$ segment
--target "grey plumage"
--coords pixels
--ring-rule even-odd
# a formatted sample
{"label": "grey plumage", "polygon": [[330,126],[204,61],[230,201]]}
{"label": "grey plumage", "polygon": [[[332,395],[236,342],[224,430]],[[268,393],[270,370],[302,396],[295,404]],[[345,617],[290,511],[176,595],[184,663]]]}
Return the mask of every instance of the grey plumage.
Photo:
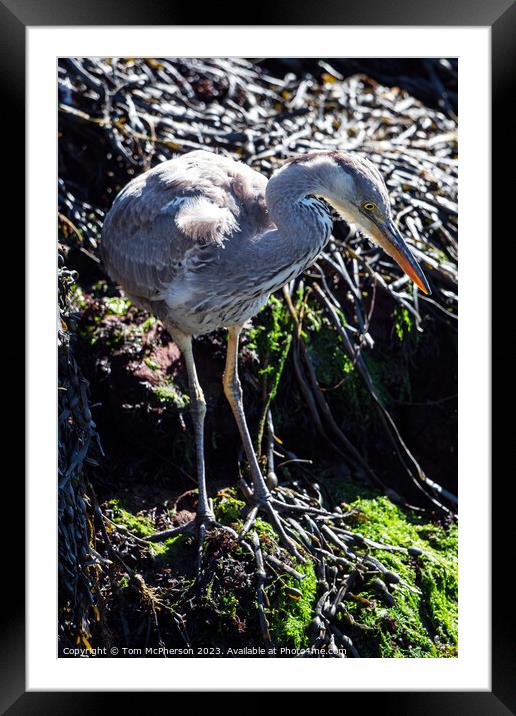
{"label": "grey plumage", "polygon": [[[218,317],[209,318],[205,313],[215,310],[218,302],[222,313],[227,312],[233,304],[230,278],[238,276],[246,281],[245,271],[238,273],[238,259],[247,246],[253,254],[253,243],[273,228],[265,204],[266,178],[243,164],[205,151],[196,151],[161,164],[131,181],[117,197],[104,222],[102,248],[104,263],[111,277],[121,285],[137,304],[156,313],[163,319],[194,334],[203,333],[222,325]],[[247,282],[244,300],[257,300],[250,281]]]}

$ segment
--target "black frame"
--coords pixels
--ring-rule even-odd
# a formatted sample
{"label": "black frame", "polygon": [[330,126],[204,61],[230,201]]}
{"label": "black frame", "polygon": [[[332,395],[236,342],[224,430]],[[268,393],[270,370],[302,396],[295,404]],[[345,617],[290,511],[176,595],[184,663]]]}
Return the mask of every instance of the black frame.
{"label": "black frame", "polygon": [[[515,95],[511,81],[516,65],[516,8],[512,0],[436,0],[432,3],[407,0],[351,0],[329,3],[298,2],[283,6],[263,0],[253,11],[255,15],[246,21],[229,5],[224,16],[233,21],[223,22],[222,9],[219,4],[203,6],[203,25],[379,25],[490,26],[492,36],[492,174],[496,189],[492,194],[492,234],[514,241],[513,232],[504,232],[503,220],[514,204],[513,193],[514,179],[505,182],[501,177],[507,164],[508,137],[515,134],[507,101]],[[13,139],[25,130],[25,31],[27,26],[108,25],[190,25],[190,14],[182,3],[175,6],[165,0],[64,0],[0,0],[0,80],[4,127],[4,150],[13,155],[3,161],[4,171],[9,171],[10,185],[18,188],[9,199],[9,208],[18,228],[25,213],[23,193],[20,189],[24,184],[24,154]],[[359,696],[361,706],[377,707],[382,714],[428,714],[439,711],[442,716],[458,713],[498,715],[516,713],[516,630],[510,628],[514,613],[512,590],[507,576],[514,571],[513,556],[505,553],[504,546],[514,543],[508,538],[514,502],[507,498],[507,485],[498,480],[493,485],[492,692],[433,691],[429,692],[347,692],[343,695],[345,708]],[[25,619],[22,586],[25,582],[24,567],[19,557],[19,536],[16,550],[9,546],[9,531],[4,537],[3,574],[8,576],[8,586],[3,589],[8,605],[2,611],[2,639],[0,643],[0,709],[13,715],[50,714],[81,714],[96,708],[119,707],[122,694],[86,692],[79,698],[71,692],[25,692]],[[21,506],[24,502],[24,486],[21,477],[11,474],[8,481],[9,495],[4,504]],[[132,710],[147,703],[148,692],[130,694]],[[480,327],[479,340],[489,340],[489,327]],[[501,425],[496,432],[496,445],[502,445]],[[17,173],[20,181],[14,182],[12,175]],[[161,694],[170,700],[172,694]]]}

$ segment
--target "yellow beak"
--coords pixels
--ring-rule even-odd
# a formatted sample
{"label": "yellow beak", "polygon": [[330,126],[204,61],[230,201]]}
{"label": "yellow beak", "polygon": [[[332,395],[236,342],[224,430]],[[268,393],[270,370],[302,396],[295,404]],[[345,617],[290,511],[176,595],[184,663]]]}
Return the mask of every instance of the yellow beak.
{"label": "yellow beak", "polygon": [[383,249],[397,262],[400,267],[419,288],[427,295],[431,295],[431,290],[427,280],[421,268],[408,247],[400,233],[391,220],[380,227],[383,241],[381,243]]}

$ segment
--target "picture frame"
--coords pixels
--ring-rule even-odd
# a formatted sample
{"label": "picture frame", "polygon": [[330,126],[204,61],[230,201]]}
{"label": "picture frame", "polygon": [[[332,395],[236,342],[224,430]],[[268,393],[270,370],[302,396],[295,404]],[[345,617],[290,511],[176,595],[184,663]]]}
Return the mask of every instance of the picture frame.
{"label": "picture frame", "polygon": [[[492,90],[492,174],[494,185],[492,196],[492,236],[503,234],[504,206],[511,206],[510,185],[502,181],[502,157],[506,156],[507,116],[506,104],[509,99],[515,52],[513,40],[516,29],[516,12],[513,3],[497,1],[488,5],[480,2],[454,3],[436,2],[432,5],[416,5],[399,0],[388,5],[375,0],[356,2],[317,8],[302,6],[276,7],[272,10],[262,4],[252,25],[369,25],[373,17],[375,26],[409,25],[418,26],[483,26],[491,28],[492,56],[491,74]],[[504,714],[516,711],[516,696],[513,684],[516,660],[505,604],[505,547],[509,542],[510,502],[505,495],[505,487],[493,480],[492,623],[492,690],[488,692],[399,692],[391,700],[385,692],[348,692],[345,699],[366,698],[369,706],[381,708],[384,713],[432,713],[438,710],[446,714],[462,710],[472,714]],[[189,25],[189,17],[185,8],[175,8],[156,2],[133,1],[124,3],[123,10],[114,3],[91,1],[83,5],[56,0],[52,3],[38,3],[33,0],[1,0],[0,5],[0,30],[4,66],[10,69],[1,76],[4,106],[8,108],[9,128],[22,128],[25,122],[25,45],[27,28],[36,26],[109,25]],[[10,587],[7,594],[9,605],[3,612],[3,638],[0,643],[2,694],[0,705],[8,714],[55,713],[82,713],[98,707],[100,699],[107,705],[121,694],[99,694],[84,692],[79,700],[73,692],[26,692],[25,646],[26,630],[31,626],[26,624],[22,591],[25,575],[18,541],[16,550],[5,549]],[[25,182],[19,144],[13,142],[6,148],[12,153],[7,164],[18,180],[12,184],[19,188],[10,199],[12,216],[23,217],[25,213],[23,194],[19,189]],[[21,506],[25,498],[24,482],[19,478],[9,482],[9,504]],[[222,23],[218,8],[206,8],[203,24],[223,25],[237,23]],[[142,705],[146,694],[134,694],[130,695],[133,706]],[[16,229],[21,232],[21,218]],[[490,335],[486,326],[485,340]]]}

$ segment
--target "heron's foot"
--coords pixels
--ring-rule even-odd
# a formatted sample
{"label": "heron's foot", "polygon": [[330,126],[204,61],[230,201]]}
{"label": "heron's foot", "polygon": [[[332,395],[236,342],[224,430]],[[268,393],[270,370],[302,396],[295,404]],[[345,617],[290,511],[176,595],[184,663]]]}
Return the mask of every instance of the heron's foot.
{"label": "heron's foot", "polygon": [[249,507],[239,538],[243,538],[253,526],[257,517],[261,512],[271,524],[278,535],[283,546],[302,563],[306,561],[300,551],[311,551],[310,542],[306,539],[300,539],[298,534],[292,529],[292,523],[296,524],[294,518],[304,516],[331,519],[336,516],[324,510],[305,503],[298,500],[297,503],[288,502],[274,497],[267,488],[262,488],[251,491],[245,482],[241,487]]}
{"label": "heron's foot", "polygon": [[219,523],[215,518],[214,513],[210,510],[203,512],[198,512],[195,518],[187,523],[171,529],[158,532],[146,537],[146,541],[155,542],[163,541],[175,536],[182,535],[193,535],[197,537],[198,558],[197,559],[197,578],[199,579],[203,572],[203,561],[204,545],[207,533],[213,530],[222,530],[227,532],[231,535],[233,539],[238,540],[238,533],[230,527]]}

